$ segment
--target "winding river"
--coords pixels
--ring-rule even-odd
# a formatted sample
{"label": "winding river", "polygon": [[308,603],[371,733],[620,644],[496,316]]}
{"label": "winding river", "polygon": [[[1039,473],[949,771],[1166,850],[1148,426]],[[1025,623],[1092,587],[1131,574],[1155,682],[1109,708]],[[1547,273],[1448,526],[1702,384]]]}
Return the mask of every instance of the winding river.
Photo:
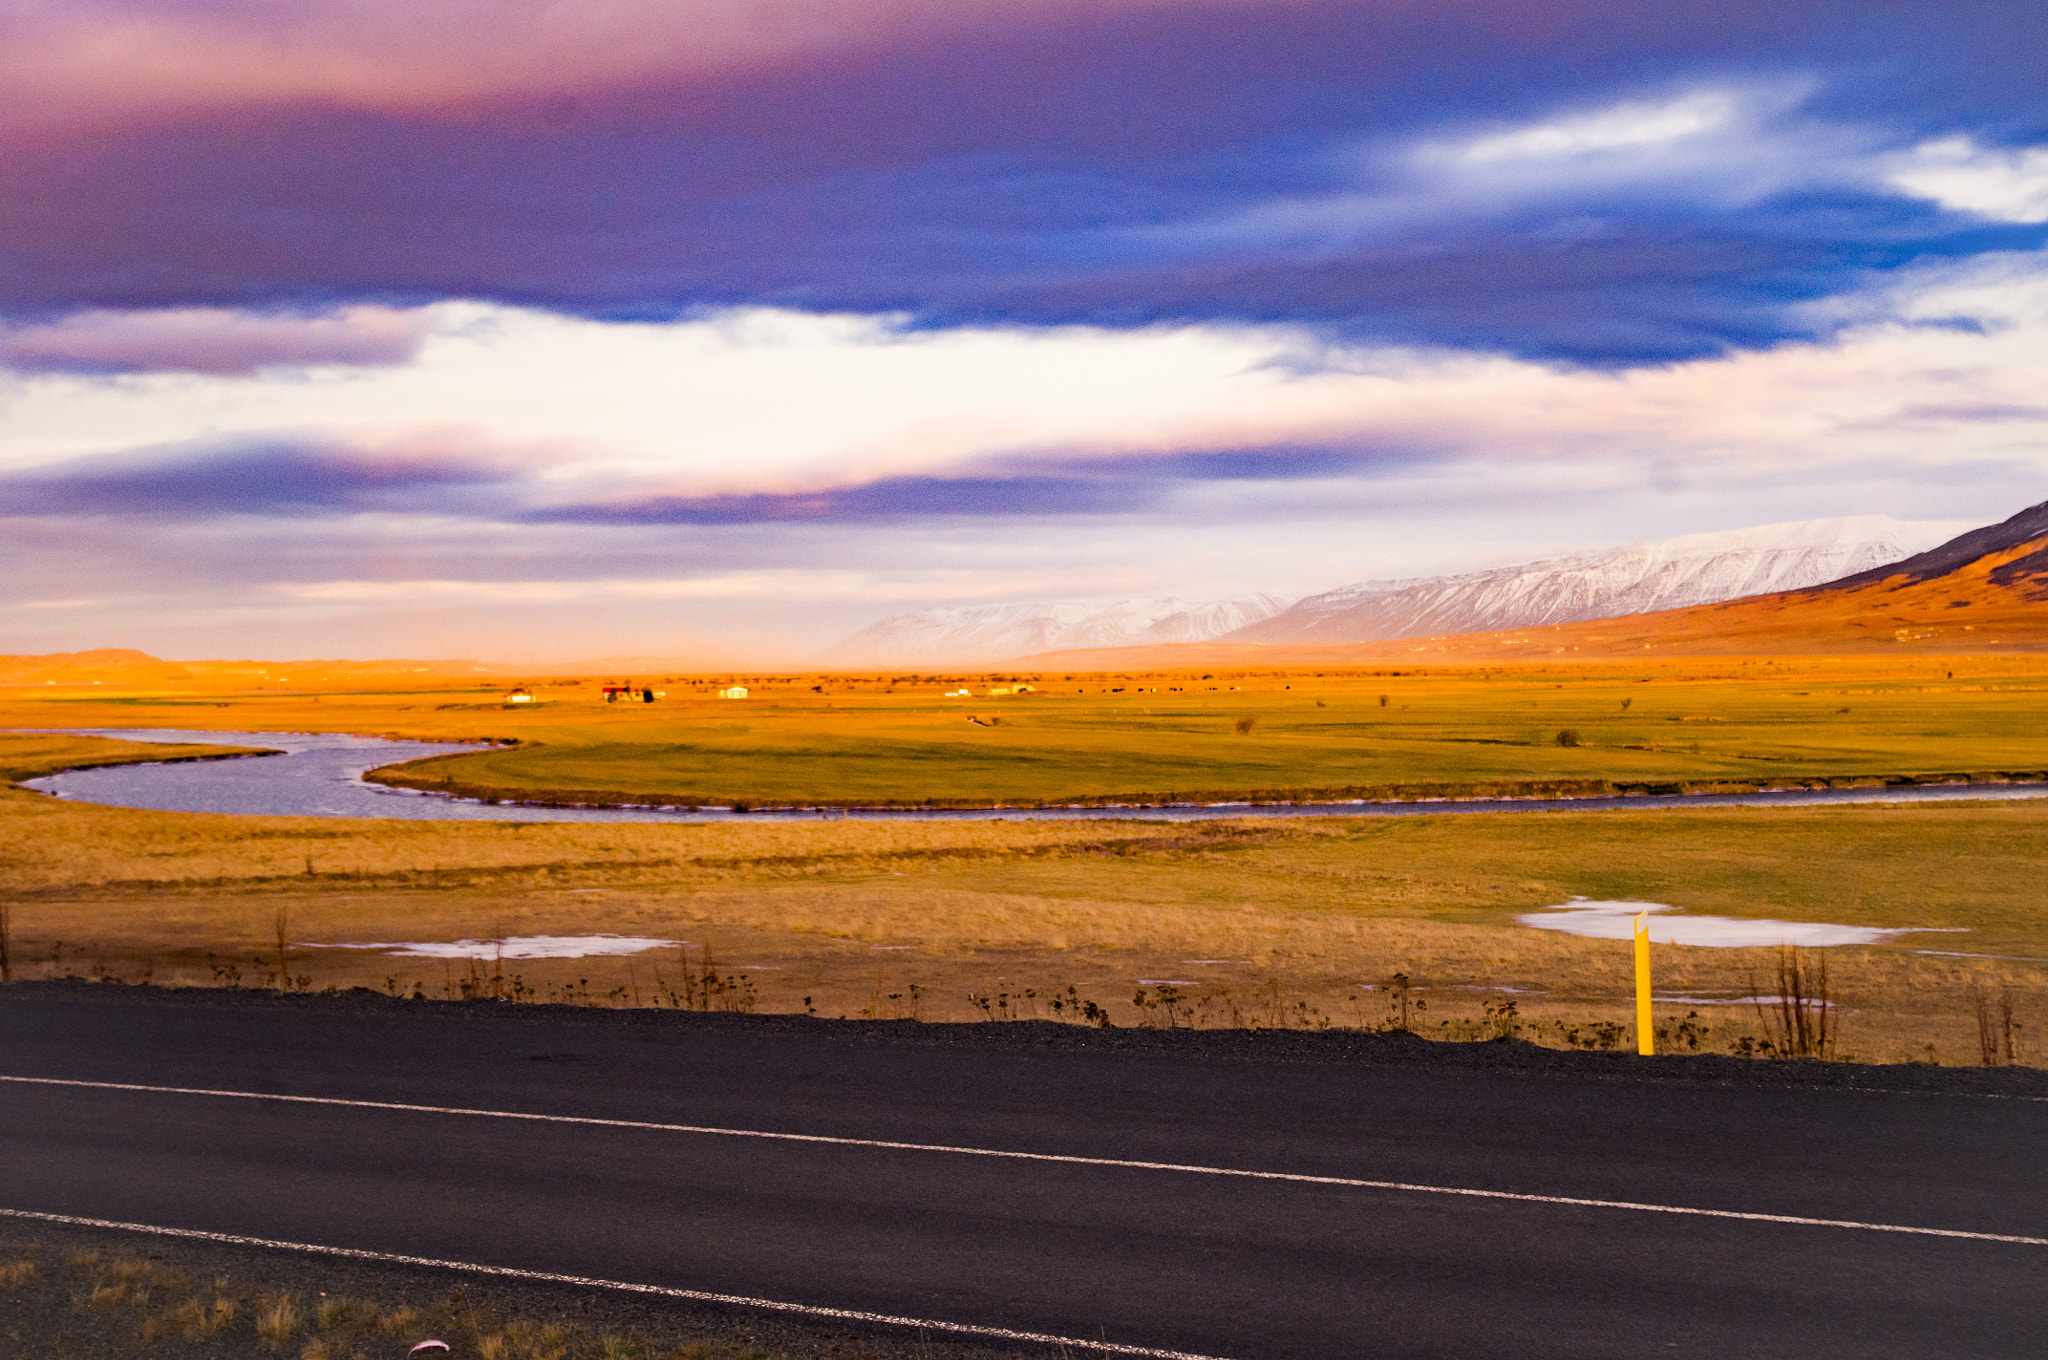
{"label": "winding river", "polygon": [[1927,785],[1884,789],[1802,789],[1748,793],[1541,799],[1491,799],[1378,802],[967,809],[774,810],[737,813],[718,809],[568,808],[491,804],[385,787],[363,781],[364,772],[389,764],[485,747],[336,734],[145,729],[64,729],[71,734],[150,742],[250,746],[282,751],[283,755],[191,763],[124,765],[66,772],[27,781],[28,786],[64,799],[140,809],[234,814],[458,820],[670,822],[868,820],[1074,820],[1139,819],[1168,821],[1287,816],[1391,816],[1512,811],[1638,809],[1650,807],[1785,806],[1848,803],[2026,799],[2048,797],[2048,784]]}

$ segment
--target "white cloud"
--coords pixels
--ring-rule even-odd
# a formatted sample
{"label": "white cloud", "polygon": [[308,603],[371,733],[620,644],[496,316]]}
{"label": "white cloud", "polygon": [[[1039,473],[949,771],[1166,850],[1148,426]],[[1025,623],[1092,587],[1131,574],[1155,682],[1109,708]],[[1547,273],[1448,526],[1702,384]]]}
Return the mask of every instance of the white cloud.
{"label": "white cloud", "polygon": [[1913,196],[1937,202],[1943,207],[2001,221],[2033,224],[2048,221],[2048,146],[2000,150],[1983,148],[1966,136],[1929,141],[1915,148],[1888,180],[1895,187]]}
{"label": "white cloud", "polygon": [[326,369],[246,379],[163,373],[112,379],[41,373],[0,384],[0,468],[24,468],[109,450],[293,430],[327,429],[384,441],[406,427],[465,427],[507,447],[551,448],[565,483],[587,475],[664,479],[678,492],[804,490],[853,478],[921,472],[989,452],[1070,445],[1170,446],[1197,424],[1287,409],[1301,386],[1264,362],[1294,337],[1228,327],[1186,327],[1124,332],[1093,330],[902,332],[887,318],[750,310],[671,324],[608,324],[482,304],[444,304],[414,363],[390,369]]}
{"label": "white cloud", "polygon": [[1473,164],[1507,160],[1551,159],[1594,152],[1664,145],[1729,125],[1741,112],[1741,102],[1731,91],[1705,90],[1661,102],[1626,102],[1474,138],[1454,148],[1454,158]]}
{"label": "white cloud", "polygon": [[1342,254],[1369,242],[1427,235],[1442,225],[1529,213],[1555,213],[1550,238],[1600,233],[1603,215],[1614,203],[1738,207],[1792,188],[1870,183],[1869,157],[1882,141],[1877,133],[1800,115],[1813,82],[1791,78],[1690,88],[1661,99],[1637,99],[1548,114],[1522,123],[1392,144],[1378,140],[1344,145],[1328,154],[1331,188],[1235,207],[1203,219],[1105,233],[1190,258],[1292,252],[1303,258]]}

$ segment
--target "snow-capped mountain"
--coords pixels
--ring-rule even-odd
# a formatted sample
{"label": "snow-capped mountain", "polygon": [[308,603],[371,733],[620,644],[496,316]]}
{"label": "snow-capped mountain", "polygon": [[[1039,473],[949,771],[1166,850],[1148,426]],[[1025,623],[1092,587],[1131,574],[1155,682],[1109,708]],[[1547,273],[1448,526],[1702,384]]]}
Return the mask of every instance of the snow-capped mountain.
{"label": "snow-capped mountain", "polygon": [[1289,609],[1225,635],[1229,642],[1285,643],[1365,641],[1505,629],[1646,613],[1817,585],[1905,559],[1972,527],[1968,522],[1895,520],[1885,516],[1862,516],[1771,525],[1726,532],[1697,534],[1489,570],[1441,577],[1362,582],[1303,599]]}
{"label": "snow-capped mountain", "polygon": [[984,664],[1041,651],[1207,641],[1272,616],[1287,607],[1285,600],[1262,594],[1220,601],[1192,602],[1175,596],[1114,602],[1070,602],[934,608],[887,618],[831,647],[818,659],[836,666],[969,665]]}

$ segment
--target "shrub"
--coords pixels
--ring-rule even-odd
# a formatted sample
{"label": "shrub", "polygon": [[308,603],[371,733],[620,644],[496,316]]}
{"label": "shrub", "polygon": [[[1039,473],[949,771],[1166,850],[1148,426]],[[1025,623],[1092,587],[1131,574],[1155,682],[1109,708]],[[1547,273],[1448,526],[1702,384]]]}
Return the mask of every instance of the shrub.
{"label": "shrub", "polygon": [[1582,744],[1580,735],[1575,729],[1564,729],[1557,732],[1554,739],[1556,745],[1560,747],[1578,747]]}

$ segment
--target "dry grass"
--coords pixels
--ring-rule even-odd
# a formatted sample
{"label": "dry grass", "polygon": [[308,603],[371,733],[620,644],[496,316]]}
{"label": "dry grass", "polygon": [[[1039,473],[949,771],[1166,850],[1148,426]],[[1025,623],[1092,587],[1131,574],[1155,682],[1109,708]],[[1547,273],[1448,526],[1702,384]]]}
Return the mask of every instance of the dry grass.
{"label": "dry grass", "polygon": [[304,1325],[304,1318],[298,1299],[290,1294],[258,1301],[255,1316],[255,1328],[258,1338],[266,1345],[273,1348],[281,1346],[298,1334]]}
{"label": "dry grass", "polygon": [[[408,995],[775,1010],[922,1020],[1105,1015],[1118,1024],[1385,1024],[1393,976],[1407,976],[1411,1026],[1448,1037],[1515,1031],[1556,1045],[1623,1043],[1630,1022],[1627,949],[1519,927],[1515,915],[1577,896],[1662,901],[1690,912],[1962,931],[1828,953],[1843,1056],[1981,1062],[1989,1023],[2002,1060],[2037,1061],[2048,908],[2036,890],[2048,805],[2028,803],[1210,822],[494,823],[223,817],[107,809],[0,790],[8,968],[16,978],[79,976],[188,985],[366,987]],[[1844,707],[1855,712],[1813,739],[1877,765],[1915,751],[1956,767],[2048,755],[2039,663],[1926,659],[1903,663],[1729,662],[1416,674],[1215,676],[1219,696],[1260,708],[1252,734],[1218,736],[1234,751],[1273,741],[1307,751],[1365,711],[1451,750],[1455,725],[1524,710],[1541,760],[1616,760],[1621,723],[1677,732],[1718,761],[1792,750]],[[715,700],[610,709],[569,686],[542,712],[468,712],[423,681],[419,692],[247,698],[208,722],[646,744],[679,725],[736,719]],[[1771,1037],[1748,997],[1776,965],[1771,951],[1659,948],[1657,1021],[1679,1047],[1756,1048]],[[755,677],[761,721],[926,724],[937,679],[819,677],[832,692]],[[443,963],[333,947],[345,943],[604,932],[689,942],[632,959]],[[193,714],[102,694],[73,704],[12,702],[14,720],[195,723]],[[1215,694],[1159,695],[1169,677],[1139,676],[1142,701],[1115,695],[1121,722],[1146,740],[1173,741],[1189,715],[1174,703],[1224,704]],[[1554,743],[1565,717],[1583,744]]]}
{"label": "dry grass", "polygon": [[408,1336],[420,1326],[422,1315],[418,1309],[410,1307],[401,1307],[377,1316],[372,1324],[376,1329],[388,1336],[403,1337]]}
{"label": "dry grass", "polygon": [[375,1305],[347,1296],[323,1296],[315,1307],[312,1324],[315,1330],[324,1332],[352,1324],[373,1322],[377,1315]]}
{"label": "dry grass", "polygon": [[[96,808],[16,795],[0,798],[0,834],[16,883],[16,976],[100,976],[188,985],[277,985],[280,913],[288,928],[283,975],[312,989],[361,985],[407,995],[747,1008],[882,1018],[1070,1017],[1091,1002],[1118,1023],[1383,1024],[1391,975],[1410,977],[1419,1031],[1478,1038],[1488,1002],[1513,998],[1522,1034],[1560,1045],[1601,1041],[1600,1023],[1629,1021],[1627,949],[1515,925],[1515,914],[1578,896],[1659,900],[1699,913],[1966,930],[1830,952],[1830,985],[1842,1002],[1844,1056],[1980,1061],[1973,988],[2016,996],[2016,1054],[2034,1062],[2048,913],[2035,888],[2048,804],[2026,803],[1201,823],[448,824],[205,817]],[[1716,1051],[1768,1038],[1750,1007],[1707,1003],[1757,994],[1749,979],[1776,967],[1772,951],[1658,948],[1657,977],[1662,1025],[1690,1025]],[[460,965],[331,947],[349,941],[435,940],[613,932],[689,942],[632,959],[491,960]],[[2020,957],[1947,959],[1917,949]],[[1156,988],[1164,983],[1184,999],[1162,1010]]]}
{"label": "dry grass", "polygon": [[160,1337],[177,1336],[189,1342],[204,1340],[217,1336],[232,1326],[240,1311],[234,1299],[215,1297],[210,1299],[190,1298],[145,1318],[140,1329],[140,1340],[145,1347]]}
{"label": "dry grass", "polygon": [[201,1346],[197,1354],[251,1354],[254,1347],[296,1355],[299,1360],[358,1360],[397,1353],[428,1337],[446,1340],[456,1355],[488,1360],[707,1360],[770,1360],[757,1348],[713,1340],[688,1341],[664,1351],[634,1331],[616,1333],[551,1323],[501,1319],[458,1293],[429,1308],[327,1294],[310,1303],[300,1295],[239,1288],[224,1276],[195,1288],[187,1274],[157,1257],[89,1250],[70,1253],[65,1260],[80,1292],[33,1288],[42,1280],[39,1248],[31,1244],[16,1260],[0,1266],[0,1286],[15,1291],[6,1323],[15,1326],[30,1320],[24,1306],[79,1309],[128,1319],[91,1349],[93,1354],[162,1354],[162,1342],[174,1339]]}

